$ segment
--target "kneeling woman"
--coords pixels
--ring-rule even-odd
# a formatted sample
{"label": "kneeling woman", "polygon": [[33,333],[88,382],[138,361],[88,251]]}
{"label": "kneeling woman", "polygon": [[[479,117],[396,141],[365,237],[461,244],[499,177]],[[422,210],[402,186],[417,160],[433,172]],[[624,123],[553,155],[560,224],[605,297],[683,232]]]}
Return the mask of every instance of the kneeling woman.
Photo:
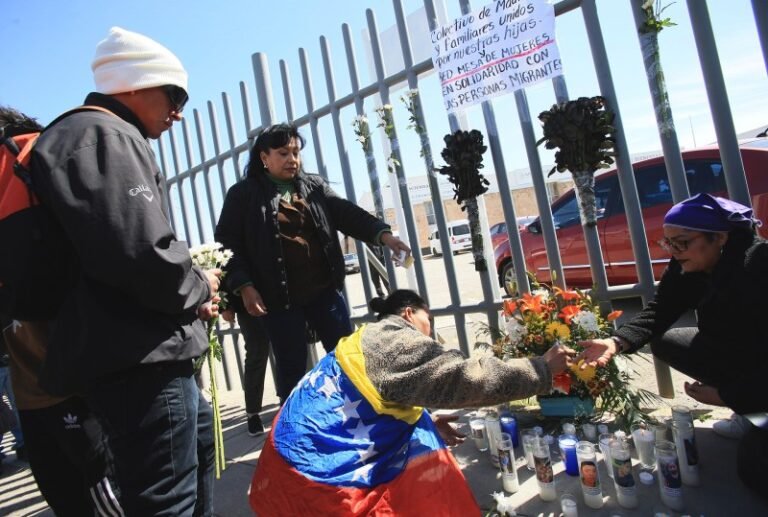
{"label": "kneeling woman", "polygon": [[250,504],[259,516],[312,514],[365,515],[374,513],[440,515],[479,515],[480,511],[463,476],[440,435],[450,443],[449,425],[438,425],[423,407],[464,408],[496,404],[552,391],[552,376],[566,369],[571,350],[555,346],[540,358],[503,361],[492,357],[466,359],[458,350],[446,350],[432,338],[429,309],[420,295],[408,290],[396,290],[386,299],[376,298],[369,303],[380,319],[345,338],[304,377],[285,402],[262,451],[250,491]]}

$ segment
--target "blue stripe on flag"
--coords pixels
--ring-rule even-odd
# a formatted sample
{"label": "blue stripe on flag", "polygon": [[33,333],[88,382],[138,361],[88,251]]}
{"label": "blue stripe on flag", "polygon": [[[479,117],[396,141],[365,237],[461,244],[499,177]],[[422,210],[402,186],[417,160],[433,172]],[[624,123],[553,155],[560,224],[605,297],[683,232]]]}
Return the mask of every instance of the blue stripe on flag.
{"label": "blue stripe on flag", "polygon": [[426,410],[415,427],[389,415],[379,415],[361,394],[340,367],[333,352],[324,357],[298,384],[284,406],[274,431],[275,448],[287,462],[311,480],[337,486],[368,488],[391,481],[404,469],[410,459],[443,447]]}

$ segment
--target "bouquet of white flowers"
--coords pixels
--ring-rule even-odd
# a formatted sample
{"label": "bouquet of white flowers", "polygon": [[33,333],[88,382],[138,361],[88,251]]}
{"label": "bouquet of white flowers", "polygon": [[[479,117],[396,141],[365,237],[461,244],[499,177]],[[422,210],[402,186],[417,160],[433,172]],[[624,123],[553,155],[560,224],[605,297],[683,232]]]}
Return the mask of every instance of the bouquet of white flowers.
{"label": "bouquet of white flowers", "polygon": [[[216,478],[220,479],[220,472],[226,468],[226,463],[224,453],[222,425],[216,386],[215,361],[221,361],[222,348],[216,330],[218,315],[209,320],[207,324],[208,348],[195,362],[195,370],[200,371],[207,357],[209,367],[211,403],[214,415],[215,458]],[[224,249],[220,243],[206,244],[190,250],[192,262],[203,270],[220,269],[224,267],[232,257],[232,251]],[[226,307],[226,301],[223,296],[218,306],[222,309]]]}

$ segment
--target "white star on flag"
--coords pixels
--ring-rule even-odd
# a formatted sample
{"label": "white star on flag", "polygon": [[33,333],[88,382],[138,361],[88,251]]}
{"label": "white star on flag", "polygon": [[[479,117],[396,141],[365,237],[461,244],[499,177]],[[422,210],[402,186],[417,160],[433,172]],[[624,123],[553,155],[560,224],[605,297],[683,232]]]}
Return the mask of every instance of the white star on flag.
{"label": "white star on flag", "polygon": [[317,378],[323,373],[319,370],[315,370],[315,371],[309,373],[308,376],[308,382],[314,389]]}
{"label": "white star on flag", "polygon": [[360,418],[359,414],[356,409],[358,405],[362,402],[362,399],[355,402],[352,402],[345,394],[343,405],[338,407],[334,410],[341,414],[342,424],[347,422],[351,418]]}
{"label": "white star on flag", "polygon": [[336,385],[330,377],[326,376],[323,383],[322,387],[319,388],[318,392],[326,396],[326,400],[330,399],[332,395],[338,392]]}
{"label": "white star on flag", "polygon": [[358,449],[357,451],[361,458],[355,463],[364,463],[373,456],[377,454],[374,448],[375,444],[371,443],[366,450]]}
{"label": "white star on flag", "polygon": [[355,480],[360,479],[364,482],[368,482],[368,478],[370,471],[373,467],[375,463],[369,463],[371,464],[364,465],[355,470],[353,475],[352,482],[357,481]]}
{"label": "white star on flag", "polygon": [[361,419],[354,429],[346,429],[346,431],[352,435],[355,440],[369,440],[370,438],[369,432],[375,425],[364,425]]}

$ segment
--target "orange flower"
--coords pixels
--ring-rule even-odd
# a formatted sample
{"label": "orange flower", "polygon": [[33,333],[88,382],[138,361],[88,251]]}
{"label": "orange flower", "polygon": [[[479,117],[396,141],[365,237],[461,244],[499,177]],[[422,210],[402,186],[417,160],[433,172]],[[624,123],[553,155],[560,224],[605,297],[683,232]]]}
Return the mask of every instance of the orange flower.
{"label": "orange flower", "polygon": [[567,395],[570,391],[571,385],[571,376],[567,372],[563,372],[558,374],[553,377],[553,389]]}
{"label": "orange flower", "polygon": [[563,300],[567,301],[576,300],[580,300],[581,296],[578,292],[570,290],[563,290],[558,287],[554,287],[555,293],[560,296]]}
{"label": "orange flower", "polygon": [[512,315],[515,311],[517,307],[517,303],[513,300],[508,299],[503,301],[503,311],[506,316],[512,316]]}
{"label": "orange flower", "polygon": [[581,307],[574,305],[569,305],[564,307],[559,314],[559,318],[560,316],[566,324],[570,325],[572,318],[581,311]]}
{"label": "orange flower", "polygon": [[520,307],[521,311],[530,311],[535,313],[540,314],[546,306],[542,304],[543,299],[542,295],[532,295],[526,292],[520,300]]}
{"label": "orange flower", "polygon": [[620,317],[623,313],[623,311],[621,310],[615,310],[610,313],[606,316],[606,320],[609,321],[613,321]]}

